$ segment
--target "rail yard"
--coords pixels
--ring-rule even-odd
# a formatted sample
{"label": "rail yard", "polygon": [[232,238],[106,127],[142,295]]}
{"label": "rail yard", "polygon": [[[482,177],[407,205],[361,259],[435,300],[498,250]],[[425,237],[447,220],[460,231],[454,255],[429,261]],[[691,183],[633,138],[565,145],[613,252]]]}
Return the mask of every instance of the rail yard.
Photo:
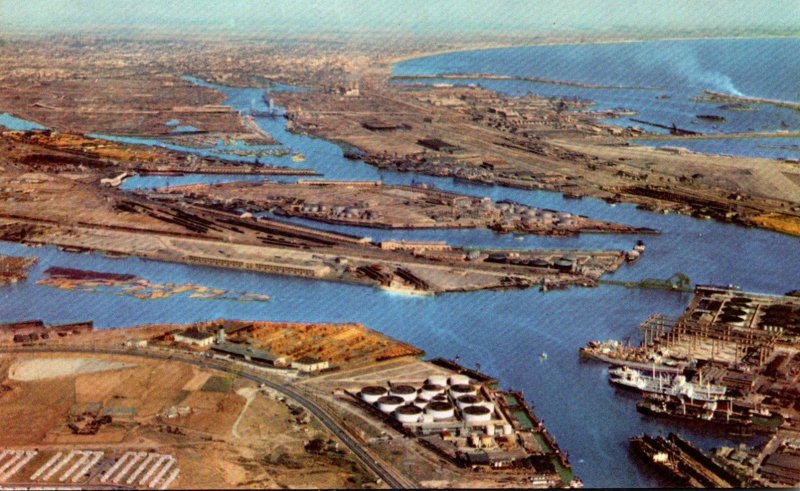
{"label": "rail yard", "polygon": [[365,227],[394,228],[488,228],[500,232],[529,233],[543,235],[573,235],[583,232],[647,234],[658,231],[599,221],[553,210],[544,210],[513,203],[495,203],[490,199],[467,196],[441,191],[431,187],[384,185],[379,182],[365,182],[355,181],[333,182],[301,179],[297,184],[271,183],[228,183],[213,185],[192,185],[162,189],[157,192],[180,194],[188,201],[208,205],[222,205],[255,213],[267,211],[282,215],[300,217],[318,221]]}
{"label": "rail yard", "polygon": [[[797,159],[701,154],[676,146],[653,148],[636,145],[637,140],[796,138],[797,131],[712,133],[621,107],[605,109],[580,98],[506,95],[482,86],[490,81],[641,93],[670,105],[657,87],[472,72],[392,76],[393,63],[425,54],[530,42],[530,37],[476,38],[461,43],[442,37],[409,40],[404,46],[321,34],[308,39],[204,41],[78,36],[22,41],[0,37],[0,239],[11,252],[0,254],[0,296],[41,295],[66,304],[56,316],[35,300],[0,310],[0,488],[289,488],[582,487],[581,474],[522,392],[504,384],[516,375],[502,357],[521,357],[525,373],[513,383],[560,383],[550,368],[562,352],[584,372],[586,359],[606,363],[610,397],[626,389],[631,413],[661,434],[630,434],[612,442],[593,419],[580,424],[592,452],[625,450],[672,485],[691,487],[800,487],[800,292],[774,293],[774,282],[751,293],[733,285],[694,284],[681,272],[666,280],[638,277],[685,270],[715,257],[692,257],[684,241],[729,242],[736,228],[713,223],[712,232],[643,211],[684,214],[800,237],[800,168]],[[643,342],[590,341],[573,360],[574,348],[556,314],[593,330],[638,303],[675,307],[666,297],[688,293],[694,294],[680,316],[654,313],[638,326]],[[694,100],[723,110],[798,109],[796,102],[703,90]],[[399,338],[493,364],[498,380],[456,357],[425,359],[423,349],[386,335],[392,323],[403,324]],[[733,261],[702,273],[703,281],[726,281],[754,249],[740,246]],[[709,428],[748,443],[712,447],[682,428]],[[578,464],[596,475],[619,463],[594,457],[584,448]],[[520,341],[499,354],[464,345],[461,337],[483,343]],[[105,305],[122,320],[74,320]],[[604,294],[615,285],[630,289],[602,305],[582,295]],[[182,308],[193,299],[217,301],[218,310]],[[492,246],[447,242],[462,231]],[[723,124],[724,116],[692,111],[703,124]],[[602,334],[632,331],[651,312]],[[668,255],[676,269],[641,269]],[[654,222],[674,228],[675,242],[664,241]],[[575,287],[601,288],[544,294],[516,289],[563,290]],[[624,116],[636,125],[620,127],[602,121]],[[97,305],[65,300],[91,294]],[[449,320],[432,319],[443,304]],[[214,275],[242,273],[229,283]],[[495,338],[474,335],[491,329]]]}
{"label": "rail yard", "polygon": [[[3,239],[36,244],[54,244],[72,251],[92,250],[148,258],[333,280],[340,280],[422,292],[437,292],[533,286],[557,288],[573,284],[592,286],[602,274],[616,270],[624,261],[625,251],[484,251],[472,253],[457,247],[443,247],[439,244],[412,244],[407,247],[381,247],[362,238],[284,223],[268,218],[253,218],[230,207],[183,202],[178,195],[168,193],[124,192],[102,183],[104,176],[126,170],[125,162],[148,158],[155,160],[164,152],[134,149],[132,154],[102,163],[104,171],[96,171],[81,164],[64,166],[59,155],[48,168],[38,168],[33,161],[22,159],[9,164],[0,179],[3,200],[0,204],[0,224]],[[561,216],[548,212],[531,221],[555,231],[577,229],[583,226],[614,227],[579,217]],[[23,141],[24,153],[45,145],[36,135],[13,133],[9,140],[12,147]],[[82,153],[97,159],[95,147],[75,143]],[[449,194],[446,200],[473,204],[475,199]],[[128,146],[113,144],[106,151],[124,155]],[[433,191],[419,190],[424,195],[434,195]],[[631,228],[621,227],[619,231],[634,232]],[[53,164],[63,172],[54,172]],[[62,206],[52,206],[58,199]],[[499,217],[499,207],[492,212]]]}

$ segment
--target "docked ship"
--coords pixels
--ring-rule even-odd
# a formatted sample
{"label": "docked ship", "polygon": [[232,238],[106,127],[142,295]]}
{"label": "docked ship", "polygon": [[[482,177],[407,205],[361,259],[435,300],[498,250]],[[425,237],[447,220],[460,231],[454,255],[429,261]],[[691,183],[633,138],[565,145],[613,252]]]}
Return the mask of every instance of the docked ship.
{"label": "docked ship", "polygon": [[748,427],[752,424],[751,412],[745,408],[737,408],[731,399],[724,399],[709,401],[689,400],[671,395],[647,394],[644,399],[637,404],[637,411],[650,416],[669,417],[733,425],[743,428]]}
{"label": "docked ship", "polygon": [[683,363],[673,362],[672,360],[662,361],[660,357],[652,358],[643,348],[626,346],[616,340],[602,341],[590,341],[586,346],[579,349],[580,358],[597,360],[614,365],[623,365],[644,370],[648,370],[655,366],[658,371],[663,372],[678,374],[683,372]]}
{"label": "docked ship", "polygon": [[255,106],[255,99],[251,100],[250,111],[250,115],[256,117],[274,117],[279,116],[275,106],[274,101],[266,91],[262,97],[263,101],[267,106],[269,110],[265,111],[257,110]]}
{"label": "docked ship", "polygon": [[646,375],[640,370],[625,366],[609,370],[609,382],[617,386],[646,393],[658,394],[696,401],[716,402],[725,399],[727,387],[708,384],[696,384],[688,381],[684,375],[671,375],[654,371],[653,375]]}

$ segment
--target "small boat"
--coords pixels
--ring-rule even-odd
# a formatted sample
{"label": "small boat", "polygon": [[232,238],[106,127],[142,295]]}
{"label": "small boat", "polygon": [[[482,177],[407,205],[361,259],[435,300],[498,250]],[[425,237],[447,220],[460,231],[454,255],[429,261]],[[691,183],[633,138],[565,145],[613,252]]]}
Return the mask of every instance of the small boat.
{"label": "small boat", "polygon": [[707,121],[711,121],[724,122],[726,121],[724,117],[720,115],[710,114],[699,114],[695,116],[699,119]]}

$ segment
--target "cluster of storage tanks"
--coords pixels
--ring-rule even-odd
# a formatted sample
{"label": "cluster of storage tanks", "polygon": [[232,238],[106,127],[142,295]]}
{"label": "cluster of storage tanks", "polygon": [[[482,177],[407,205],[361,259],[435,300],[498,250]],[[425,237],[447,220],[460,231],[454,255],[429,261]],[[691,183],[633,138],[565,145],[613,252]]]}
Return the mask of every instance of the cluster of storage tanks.
{"label": "cluster of storage tanks", "polygon": [[479,387],[470,383],[469,377],[457,373],[448,377],[441,375],[433,375],[418,389],[410,385],[392,385],[388,388],[381,386],[368,386],[363,388],[360,393],[362,400],[377,407],[381,411],[387,414],[393,414],[396,419],[403,423],[429,423],[455,419],[458,413],[463,421],[469,423],[485,423],[492,420],[495,407],[493,402],[485,400],[479,393]]}

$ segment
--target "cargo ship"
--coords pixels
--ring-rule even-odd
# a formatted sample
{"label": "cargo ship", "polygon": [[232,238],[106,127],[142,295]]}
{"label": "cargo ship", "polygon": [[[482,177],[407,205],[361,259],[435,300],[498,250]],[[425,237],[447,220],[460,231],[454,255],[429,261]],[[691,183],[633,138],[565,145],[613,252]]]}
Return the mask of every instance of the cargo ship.
{"label": "cargo ship", "polygon": [[659,372],[655,370],[652,376],[645,375],[642,371],[626,366],[609,370],[609,382],[616,386],[632,390],[637,390],[641,392],[686,398],[695,401],[715,402],[725,399],[727,387],[708,384],[696,384],[688,381],[684,375],[672,375]]}
{"label": "cargo ship", "polygon": [[681,363],[670,360],[663,361],[660,357],[653,358],[648,356],[644,348],[624,346],[619,341],[613,340],[603,342],[599,341],[590,341],[586,346],[579,349],[579,354],[581,358],[601,361],[612,365],[619,366],[625,365],[631,368],[646,370],[654,368],[660,372],[679,374],[683,372],[685,363]]}
{"label": "cargo ship", "polygon": [[637,411],[650,416],[663,417],[668,417],[705,422],[709,422],[735,426],[742,429],[750,428],[752,421],[750,411],[742,408],[735,408],[732,399],[724,399],[709,401],[694,400],[672,395],[652,394],[646,394],[643,400],[637,403]]}

